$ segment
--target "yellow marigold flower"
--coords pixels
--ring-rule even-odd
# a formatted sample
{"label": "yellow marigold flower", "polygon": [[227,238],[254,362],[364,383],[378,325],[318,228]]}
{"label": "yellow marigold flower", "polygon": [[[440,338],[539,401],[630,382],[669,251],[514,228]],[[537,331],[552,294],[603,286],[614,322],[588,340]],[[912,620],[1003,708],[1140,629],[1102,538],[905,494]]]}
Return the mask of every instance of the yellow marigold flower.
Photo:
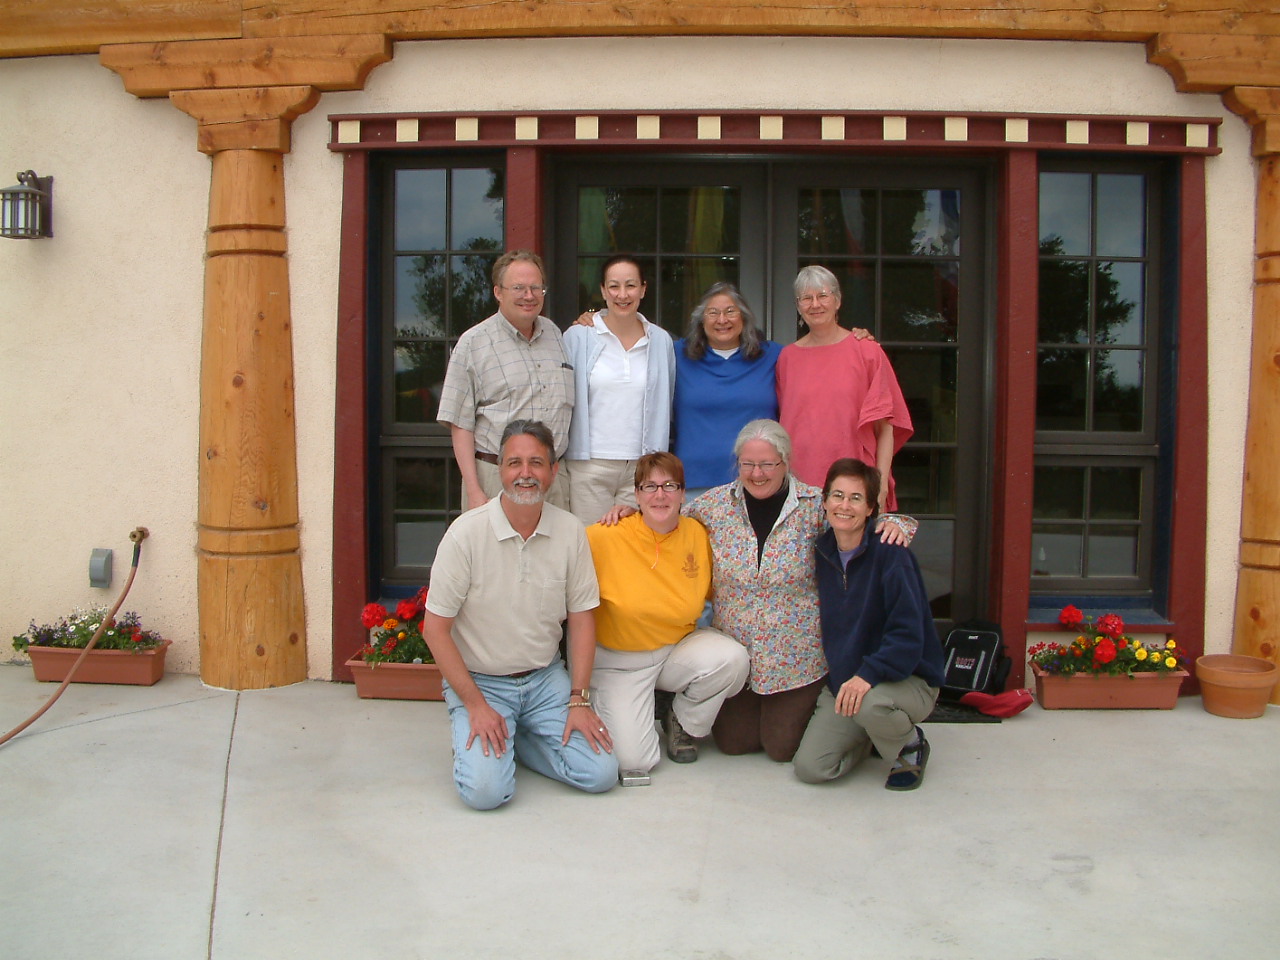
{"label": "yellow marigold flower", "polygon": [[1086,643],[1086,637],[1082,635],[1078,635],[1076,639],[1076,643],[1082,644]]}
{"label": "yellow marigold flower", "polygon": [[1164,664],[1167,668],[1172,669],[1177,668],[1177,661],[1174,657],[1169,657],[1165,659]]}
{"label": "yellow marigold flower", "polygon": [[394,618],[389,618],[383,622],[383,628],[390,630],[395,628],[399,625],[399,621]]}
{"label": "yellow marigold flower", "polygon": [[1177,645],[1174,639],[1170,638],[1165,645],[1166,649],[1170,650],[1175,649]]}
{"label": "yellow marigold flower", "polygon": [[404,631],[400,631],[397,635],[397,639],[403,639],[406,637],[406,633]]}
{"label": "yellow marigold flower", "polygon": [[1148,657],[1148,651],[1143,647],[1138,647],[1136,650],[1134,655],[1137,660],[1142,661],[1146,660]]}

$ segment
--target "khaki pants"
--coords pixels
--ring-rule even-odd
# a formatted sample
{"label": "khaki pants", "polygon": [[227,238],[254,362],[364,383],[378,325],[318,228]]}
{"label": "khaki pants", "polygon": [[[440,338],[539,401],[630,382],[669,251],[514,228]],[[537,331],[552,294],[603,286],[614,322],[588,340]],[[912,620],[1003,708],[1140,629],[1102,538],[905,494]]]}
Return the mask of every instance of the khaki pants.
{"label": "khaki pants", "polygon": [[724,634],[712,629],[696,629],[676,644],[649,651],[617,651],[597,645],[593,673],[593,686],[597,693],[597,712],[610,731],[620,770],[650,771],[660,761],[660,742],[655,723],[655,689],[674,692],[673,710],[682,727],[692,737],[706,737],[724,700],[741,690],[749,671],[749,658],[745,647]]}
{"label": "khaki pants", "polygon": [[840,716],[835,709],[835,699],[829,688],[824,685],[807,728],[794,757],[794,770],[798,778],[808,783],[819,783],[835,779],[847,773],[869,754],[873,745],[884,759],[894,761],[902,748],[915,739],[915,725],[931,714],[940,690],[930,686],[920,677],[912,676],[901,681],[876,684],[864,695],[858,713],[851,717]]}
{"label": "khaki pants", "polygon": [[636,460],[591,459],[587,460],[565,460],[564,467],[568,469],[570,484],[570,510],[586,525],[596,523],[617,504],[624,503],[636,509],[637,505],[634,488]]}

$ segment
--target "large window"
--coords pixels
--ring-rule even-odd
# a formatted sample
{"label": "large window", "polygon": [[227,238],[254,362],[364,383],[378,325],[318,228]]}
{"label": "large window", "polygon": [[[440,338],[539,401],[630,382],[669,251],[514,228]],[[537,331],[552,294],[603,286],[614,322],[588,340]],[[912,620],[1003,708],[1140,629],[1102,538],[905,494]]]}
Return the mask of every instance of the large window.
{"label": "large window", "polygon": [[1162,538],[1158,525],[1161,408],[1160,381],[1162,330],[1173,325],[1162,313],[1159,234],[1160,172],[1156,165],[1043,164],[1040,181],[1038,374],[1036,404],[1036,444],[1032,544],[1032,590],[1055,594],[1153,596],[1153,571]]}
{"label": "large window", "polygon": [[459,483],[447,432],[436,423],[437,406],[449,353],[460,334],[493,311],[491,269],[504,244],[504,167],[500,160],[471,157],[464,159],[389,163],[382,180],[384,253],[380,259],[382,306],[376,349],[370,351],[380,365],[376,465],[372,482],[379,495],[370,499],[380,508],[376,523],[382,591],[387,596],[421,585],[445,528],[459,510]]}

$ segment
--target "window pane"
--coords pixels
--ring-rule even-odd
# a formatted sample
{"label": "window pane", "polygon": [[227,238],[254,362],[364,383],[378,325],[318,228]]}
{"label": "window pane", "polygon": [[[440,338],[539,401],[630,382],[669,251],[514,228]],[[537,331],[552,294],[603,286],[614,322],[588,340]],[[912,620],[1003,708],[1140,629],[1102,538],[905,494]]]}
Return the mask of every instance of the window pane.
{"label": "window pane", "polygon": [[1082,573],[1083,538],[1081,527],[1047,524],[1034,524],[1032,534],[1032,577],[1080,577]]}
{"label": "window pane", "polygon": [[430,256],[400,256],[395,258],[395,278],[393,320],[397,335],[423,337],[444,336],[444,309],[446,277],[445,272],[445,256]]}
{"label": "window pane", "polygon": [[1041,430],[1086,430],[1086,389],[1088,381],[1088,350],[1040,349],[1037,384],[1037,412],[1036,429]]}
{"label": "window pane", "polygon": [[446,248],[446,171],[442,169],[396,170],[395,175],[395,246],[397,250],[440,250]]}
{"label": "window pane", "polygon": [[504,184],[501,170],[492,168],[474,169],[461,168],[452,171],[452,199],[450,248],[457,250],[499,250],[503,242],[503,202]]}
{"label": "window pane", "polygon": [[579,218],[578,239],[579,251],[585,253],[652,252],[657,250],[657,191],[652,187],[580,187],[579,192]]}
{"label": "window pane", "polygon": [[[704,292],[713,282],[726,281],[737,285],[739,281],[739,263],[737,258],[717,257],[713,258],[664,258],[661,265],[660,278],[659,320],[661,325],[675,336],[683,336],[690,314]],[[653,289],[651,283],[646,302],[653,298]],[[652,321],[656,318],[647,314]]]}
{"label": "window pane", "polygon": [[914,429],[912,442],[955,442],[957,435],[957,361],[955,348],[903,349],[892,350],[889,357],[908,406]]}
{"label": "window pane", "polygon": [[400,423],[434,423],[447,359],[446,347],[443,341],[408,341],[397,343],[394,349],[394,400],[395,420]]}
{"label": "window pane", "polygon": [[952,614],[952,600],[954,588],[953,566],[955,521],[947,519],[932,519],[921,525],[910,547],[919,562],[932,615],[937,618],[950,618]]}
{"label": "window pane", "polygon": [[448,511],[458,498],[458,483],[450,457],[395,457],[392,461],[394,498],[392,508],[394,516],[394,563],[398,566],[427,566],[431,564],[448,522]]}
{"label": "window pane", "polygon": [[903,254],[945,256],[959,255],[959,190],[885,190],[882,195],[883,222],[882,227],[882,252],[886,254]]}
{"label": "window pane", "polygon": [[1041,259],[1039,273],[1039,324],[1038,339],[1043,343],[1083,343],[1089,340],[1089,286],[1090,264],[1086,261]]}
{"label": "window pane", "polygon": [[1139,174],[1098,174],[1097,179],[1097,224],[1096,255],[1106,257],[1140,257],[1145,255],[1145,177]]}
{"label": "window pane", "polygon": [[856,189],[802,189],[799,193],[798,250],[801,255],[860,255],[876,251],[876,192]]}
{"label": "window pane", "polygon": [[895,456],[892,468],[899,510],[911,514],[954,514],[954,449],[913,449],[907,446]]}
{"label": "window pane", "polygon": [[1090,233],[1090,173],[1042,173],[1040,177],[1040,240],[1042,253],[1058,255],[1087,255],[1091,254]]}
{"label": "window pane", "polygon": [[1140,520],[1142,470],[1138,467],[1092,467],[1091,472],[1090,514],[1092,519],[1118,520]]}
{"label": "window pane", "polygon": [[1060,466],[1036,466],[1034,472],[1034,497],[1033,516],[1038,519],[1084,519],[1086,469],[1082,467]]}
{"label": "window pane", "polygon": [[956,339],[958,262],[885,262],[883,266],[883,292],[881,338],[887,341],[906,340],[954,341]]}
{"label": "window pane", "polygon": [[1144,336],[1143,324],[1144,308],[1143,264],[1130,262],[1099,263],[1095,288],[1097,298],[1094,339],[1101,344],[1142,345]]}
{"label": "window pane", "polygon": [[1132,577],[1137,575],[1138,553],[1138,528],[1127,526],[1106,526],[1096,525],[1091,528],[1088,538],[1087,575],[1091,577]]}
{"label": "window pane", "polygon": [[469,255],[451,257],[452,272],[451,317],[449,335],[455,337],[494,313],[497,307],[493,297],[492,269],[497,257],[492,255]]}
{"label": "window pane", "polygon": [[661,250],[695,254],[737,253],[740,231],[740,203],[739,192],[736,188],[722,187],[696,187],[692,188],[667,188],[663,190],[661,202]]}
{"label": "window pane", "polygon": [[1100,431],[1141,431],[1143,424],[1142,393],[1142,377],[1143,353],[1138,350],[1097,350],[1095,354],[1095,385],[1093,429]]}

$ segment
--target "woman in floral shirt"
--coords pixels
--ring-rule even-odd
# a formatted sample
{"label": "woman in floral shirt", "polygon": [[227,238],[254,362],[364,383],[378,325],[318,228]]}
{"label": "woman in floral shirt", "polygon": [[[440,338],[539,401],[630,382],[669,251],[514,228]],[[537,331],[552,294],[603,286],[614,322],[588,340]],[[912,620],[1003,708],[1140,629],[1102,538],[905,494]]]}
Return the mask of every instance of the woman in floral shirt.
{"label": "woman in floral shirt", "polygon": [[[733,446],[740,474],[734,482],[710,490],[687,506],[684,513],[702,522],[709,531],[713,554],[714,628],[740,641],[751,655],[748,687],[725,702],[713,726],[713,737],[721,752],[733,755],[764,750],[771,759],[782,762],[792,759],[814,708],[827,668],[822,647],[813,562],[813,539],[826,528],[821,491],[790,475],[791,439],[779,423],[772,420],[754,420],[741,430]],[[880,535],[885,542],[908,543],[916,524],[911,518],[884,515]]]}

